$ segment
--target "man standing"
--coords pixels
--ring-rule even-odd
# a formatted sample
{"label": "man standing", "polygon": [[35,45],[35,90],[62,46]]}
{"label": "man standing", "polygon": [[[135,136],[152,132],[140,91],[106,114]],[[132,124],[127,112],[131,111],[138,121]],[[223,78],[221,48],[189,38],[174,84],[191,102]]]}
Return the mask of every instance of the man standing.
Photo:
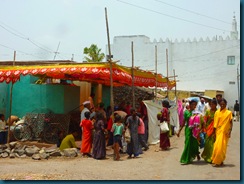
{"label": "man standing", "polygon": [[198,111],[203,114],[202,115],[206,114],[205,113],[205,102],[204,98],[201,98],[200,101],[199,103],[198,101],[197,110]]}
{"label": "man standing", "polygon": [[234,114],[235,116],[234,120],[239,121],[239,105],[238,100],[234,101],[236,102],[234,106]]}
{"label": "man standing", "polygon": [[217,109],[220,109],[220,102],[222,99],[222,94],[218,94],[216,95],[217,105]]}
{"label": "man standing", "polygon": [[82,103],[84,104],[83,105],[84,107],[81,113],[81,120],[80,120],[81,122],[84,118],[85,120],[85,112],[90,112],[90,101],[86,101]]}

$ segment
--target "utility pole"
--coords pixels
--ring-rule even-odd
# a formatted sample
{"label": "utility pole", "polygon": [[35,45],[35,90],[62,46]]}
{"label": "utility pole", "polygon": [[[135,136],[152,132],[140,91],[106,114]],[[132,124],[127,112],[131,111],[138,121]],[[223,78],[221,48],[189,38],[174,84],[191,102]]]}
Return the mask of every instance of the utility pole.
{"label": "utility pole", "polygon": [[157,98],[157,47],[155,44],[155,98]]}
{"label": "utility pole", "polygon": [[107,9],[105,6],[105,14],[106,24],[107,32],[108,46],[108,50],[109,54],[108,61],[110,64],[110,104],[112,112],[113,115],[114,110],[114,106],[113,91],[113,74],[112,67],[111,50],[110,45],[109,30],[108,22],[107,13]]}
{"label": "utility pole", "polygon": [[[176,83],[175,85],[175,93],[176,103],[177,101],[177,94]],[[176,81],[175,70],[176,69],[173,69],[174,79],[174,81]]]}
{"label": "utility pole", "polygon": [[240,94],[239,87],[240,89],[239,81],[240,77],[239,70],[239,63],[237,66],[237,83],[238,97],[238,101],[240,104]]}
{"label": "utility pole", "polygon": [[169,82],[168,77],[169,77],[168,74],[168,49],[166,49],[166,62],[167,76],[167,98],[169,98],[168,95],[168,80]]}
{"label": "utility pole", "polygon": [[60,42],[59,42],[56,52],[53,53],[55,53],[53,61],[54,59],[55,61],[56,56],[59,52],[58,51],[60,44]]}
{"label": "utility pole", "polygon": [[131,43],[132,60],[132,69],[131,67],[132,73],[132,107],[135,108],[135,94],[134,79],[134,53],[133,40]]}
{"label": "utility pole", "polygon": [[[10,91],[10,100],[9,115],[8,130],[7,139],[7,143],[11,142],[10,141],[10,131],[11,121],[12,107],[12,100],[13,86],[13,82],[12,80]],[[15,65],[16,57],[16,51],[14,51],[13,63],[13,67]]]}

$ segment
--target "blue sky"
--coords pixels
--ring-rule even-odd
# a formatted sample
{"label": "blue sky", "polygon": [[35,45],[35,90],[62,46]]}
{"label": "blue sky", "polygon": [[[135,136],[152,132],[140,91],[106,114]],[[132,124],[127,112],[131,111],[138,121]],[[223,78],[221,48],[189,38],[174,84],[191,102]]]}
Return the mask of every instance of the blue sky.
{"label": "blue sky", "polygon": [[135,35],[145,35],[150,37],[151,41],[168,38],[174,40],[177,38],[178,40],[197,37],[196,39],[209,37],[211,39],[215,35],[226,37],[231,29],[231,24],[234,11],[235,12],[239,33],[240,31],[240,1],[236,0],[17,0],[0,0],[0,61],[13,60],[13,51],[17,51],[16,60],[53,60],[58,46],[59,45],[58,53],[55,59],[70,60],[73,53],[75,61],[81,62],[84,58],[83,51],[84,47],[88,47],[92,44],[97,44],[105,54],[105,47],[107,43],[107,38],[105,16],[105,7],[107,8],[111,45],[114,36]]}

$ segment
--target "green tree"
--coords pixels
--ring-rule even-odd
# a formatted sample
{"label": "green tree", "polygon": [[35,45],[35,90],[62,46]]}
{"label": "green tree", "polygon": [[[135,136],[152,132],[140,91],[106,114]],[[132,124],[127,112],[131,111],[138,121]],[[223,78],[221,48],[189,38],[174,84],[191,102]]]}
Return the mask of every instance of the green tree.
{"label": "green tree", "polygon": [[105,58],[105,54],[103,53],[101,53],[101,49],[98,48],[97,45],[93,44],[88,48],[89,47],[85,47],[83,53],[87,55],[87,56],[84,57],[87,62],[100,62]]}

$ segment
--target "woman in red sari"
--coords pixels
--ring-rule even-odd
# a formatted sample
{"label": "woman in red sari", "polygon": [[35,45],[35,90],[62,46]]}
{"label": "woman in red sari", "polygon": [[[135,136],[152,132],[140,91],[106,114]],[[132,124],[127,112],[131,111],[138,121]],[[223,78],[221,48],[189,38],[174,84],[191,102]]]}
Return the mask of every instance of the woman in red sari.
{"label": "woman in red sari", "polygon": [[82,137],[82,143],[80,152],[81,152],[84,157],[91,157],[91,156],[90,152],[91,154],[92,140],[92,134],[93,124],[91,120],[90,119],[90,112],[85,112],[85,119],[81,121],[80,126],[80,128],[81,126],[83,130]]}
{"label": "woman in red sari", "polygon": [[[169,127],[169,109],[168,111],[169,106],[169,102],[166,100],[165,99],[162,103],[163,107],[161,111],[161,115],[162,114],[160,119],[160,123],[164,121],[166,121],[168,124]],[[160,147],[162,150],[166,150],[170,147],[169,132],[165,132],[165,133],[160,132]]]}

